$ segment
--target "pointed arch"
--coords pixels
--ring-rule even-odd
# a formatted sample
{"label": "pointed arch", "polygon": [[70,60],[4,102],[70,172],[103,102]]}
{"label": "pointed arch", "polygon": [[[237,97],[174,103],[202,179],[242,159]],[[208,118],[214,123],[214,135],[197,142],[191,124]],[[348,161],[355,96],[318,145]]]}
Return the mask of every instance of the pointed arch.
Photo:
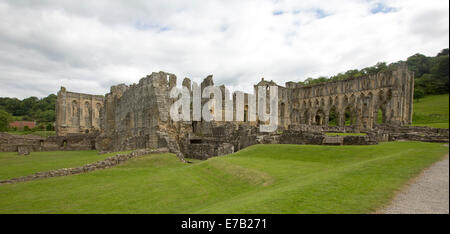
{"label": "pointed arch", "polygon": [[334,106],[332,106],[329,111],[328,116],[328,125],[331,126],[337,126],[338,124],[338,117],[337,108]]}

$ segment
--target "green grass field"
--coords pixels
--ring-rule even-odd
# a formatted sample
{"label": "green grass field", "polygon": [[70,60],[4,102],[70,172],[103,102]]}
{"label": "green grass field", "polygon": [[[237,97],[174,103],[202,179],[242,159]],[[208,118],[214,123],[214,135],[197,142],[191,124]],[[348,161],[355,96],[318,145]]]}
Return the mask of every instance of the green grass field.
{"label": "green grass field", "polygon": [[[441,144],[416,142],[390,142],[368,146],[325,146],[303,145],[255,145],[233,154],[187,164],[182,163],[172,154],[148,155],[133,159],[119,166],[89,173],[7,185],[0,185],[0,213],[371,213],[389,202],[395,192],[410,179],[419,174],[421,170],[439,159],[449,150]],[[2,165],[1,172],[7,175],[17,175],[25,173],[24,169],[14,166],[17,160],[25,160],[19,157],[11,158],[1,152]],[[72,155],[74,158],[97,157],[91,150]],[[35,160],[34,164],[23,164],[32,171],[41,164],[42,160]],[[41,157],[50,160],[51,156],[44,155],[54,153],[43,152]]]}
{"label": "green grass field", "polygon": [[449,128],[449,94],[442,95],[438,95],[428,96],[418,101],[415,99],[413,109],[414,110],[413,115],[413,125],[420,126],[426,126],[440,128]]}

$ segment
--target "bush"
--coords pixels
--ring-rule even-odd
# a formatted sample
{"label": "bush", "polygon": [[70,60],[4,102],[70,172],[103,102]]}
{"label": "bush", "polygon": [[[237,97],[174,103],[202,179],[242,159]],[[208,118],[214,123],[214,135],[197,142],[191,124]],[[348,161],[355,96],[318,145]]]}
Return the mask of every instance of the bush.
{"label": "bush", "polygon": [[46,127],[46,130],[49,131],[54,131],[54,127],[53,124],[49,123]]}
{"label": "bush", "polygon": [[422,89],[418,89],[414,91],[414,100],[415,98],[418,102],[421,98],[424,98],[425,94]]}
{"label": "bush", "polygon": [[7,112],[3,110],[0,110],[0,131],[7,131],[9,126],[9,124],[12,120],[12,115]]}

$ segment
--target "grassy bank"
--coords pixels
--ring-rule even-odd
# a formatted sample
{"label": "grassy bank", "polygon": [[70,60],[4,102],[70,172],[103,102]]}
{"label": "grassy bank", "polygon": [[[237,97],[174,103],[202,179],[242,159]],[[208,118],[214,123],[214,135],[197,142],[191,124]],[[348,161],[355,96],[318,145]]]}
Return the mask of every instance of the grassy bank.
{"label": "grassy bank", "polygon": [[115,155],[115,153],[113,153],[98,155],[97,151],[91,150],[89,151],[62,151],[40,152],[31,152],[31,154],[27,156],[19,156],[17,152],[0,152],[0,180],[9,179],[15,177],[26,176],[34,173],[63,168],[76,167],[102,160],[108,157]]}
{"label": "grassy bank", "polygon": [[[213,158],[205,161],[196,161],[192,164],[183,164],[172,154],[149,155],[137,158],[117,167],[84,174],[0,186],[0,213],[368,213],[389,202],[395,191],[424,168],[441,158],[449,149],[440,144],[416,142],[390,142],[377,145],[365,146],[324,146],[302,145],[256,145],[227,156]],[[7,170],[14,171],[9,166],[14,160],[3,161],[0,172]],[[88,155],[89,151],[80,153]]]}
{"label": "grassy bank", "polygon": [[413,125],[418,126],[425,126],[441,128],[449,128],[449,97],[448,93],[443,95],[438,95],[428,96],[422,99],[414,101],[413,111]]}

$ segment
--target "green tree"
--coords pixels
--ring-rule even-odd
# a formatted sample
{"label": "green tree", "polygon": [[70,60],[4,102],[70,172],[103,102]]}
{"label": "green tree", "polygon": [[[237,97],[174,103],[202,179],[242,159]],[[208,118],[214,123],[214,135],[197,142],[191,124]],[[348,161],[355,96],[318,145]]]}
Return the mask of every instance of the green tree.
{"label": "green tree", "polygon": [[429,73],[431,64],[431,58],[428,57],[424,55],[418,53],[414,55],[409,57],[408,57],[406,62],[408,66],[409,69],[415,73],[416,77],[420,77],[424,74]]}
{"label": "green tree", "polygon": [[449,56],[447,55],[443,55],[433,59],[433,64],[430,70],[430,71],[432,78],[431,82],[435,83],[436,84],[436,88],[433,92],[439,94],[448,93],[449,91]]}
{"label": "green tree", "polygon": [[55,130],[53,124],[49,124],[51,123],[47,124],[46,129],[48,131],[54,131]]}
{"label": "green tree", "polygon": [[440,50],[442,51],[438,53],[437,56],[437,57],[442,56],[449,56],[449,48],[445,48],[447,49]]}
{"label": "green tree", "polygon": [[12,120],[12,118],[11,114],[5,111],[0,109],[0,132],[3,132],[8,130],[9,124]]}
{"label": "green tree", "polygon": [[415,90],[414,91],[414,99],[416,99],[418,101],[425,96],[425,95],[424,91],[420,88]]}

